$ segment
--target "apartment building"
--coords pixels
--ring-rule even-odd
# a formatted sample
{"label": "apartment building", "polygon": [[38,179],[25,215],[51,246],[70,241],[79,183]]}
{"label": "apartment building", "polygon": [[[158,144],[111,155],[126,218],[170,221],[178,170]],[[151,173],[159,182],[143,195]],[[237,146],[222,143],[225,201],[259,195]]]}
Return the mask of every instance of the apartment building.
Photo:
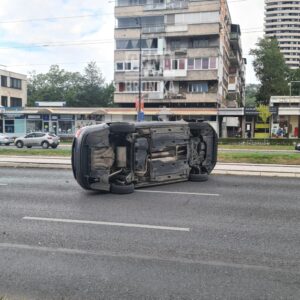
{"label": "apartment building", "polygon": [[[116,43],[115,58],[115,80],[116,90],[114,98],[115,103],[122,107],[133,107],[139,96],[139,75],[141,70],[141,89],[145,108],[165,107],[170,109],[177,108],[190,108],[190,115],[194,115],[197,107],[197,116],[206,118],[206,112],[210,110],[210,117],[205,119],[218,123],[217,117],[219,108],[229,107],[234,108],[243,105],[245,97],[245,61],[242,56],[242,51],[240,39],[240,27],[231,23],[231,18],[226,0],[117,0],[115,10],[116,23],[115,36]],[[214,116],[211,116],[211,110],[215,110]]]}
{"label": "apartment building", "polygon": [[0,93],[1,101],[0,106],[7,108],[16,108],[25,107],[27,103],[27,79],[26,75],[24,75],[4,70],[0,70],[1,82],[0,89]]}
{"label": "apartment building", "polygon": [[276,37],[278,41],[279,47],[285,58],[286,63],[290,68],[294,69],[299,68],[300,50],[300,1],[281,0],[279,1],[269,0],[265,0],[265,37]]}

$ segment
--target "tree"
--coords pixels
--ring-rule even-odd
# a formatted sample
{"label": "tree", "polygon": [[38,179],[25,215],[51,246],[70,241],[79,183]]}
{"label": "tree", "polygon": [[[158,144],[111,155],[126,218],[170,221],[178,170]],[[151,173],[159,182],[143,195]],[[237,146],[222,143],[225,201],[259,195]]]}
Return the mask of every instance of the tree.
{"label": "tree", "polygon": [[248,107],[256,107],[256,95],[258,91],[260,86],[257,84],[248,84],[250,85],[246,85],[245,94],[245,106]]}
{"label": "tree", "polygon": [[113,98],[114,88],[113,84],[106,84],[101,72],[97,66],[95,62],[91,62],[85,69],[83,76],[83,80],[82,85],[78,94],[77,102],[74,106],[99,107],[107,107],[113,105]]}
{"label": "tree", "polygon": [[[259,116],[262,121],[264,125],[266,125],[269,118],[272,115],[269,110],[269,106],[261,104],[260,104],[257,109],[258,113],[259,111]],[[266,127],[265,129],[265,134],[266,132]]]}
{"label": "tree", "polygon": [[283,56],[278,46],[277,40],[274,38],[266,38],[258,40],[257,47],[258,48],[250,50],[250,55],[254,55],[254,60],[253,64],[256,75],[260,81],[261,85],[256,95],[257,102],[263,104],[269,104],[270,97],[274,95],[288,95],[289,93],[288,81],[287,80],[289,74],[289,70],[286,64]]}
{"label": "tree", "polygon": [[37,74],[35,71],[30,73],[28,85],[28,105],[33,107],[36,101],[65,101],[69,107],[92,107],[99,106],[97,107],[113,106],[113,99],[114,87],[112,83],[106,84],[101,72],[93,61],[85,68],[84,74],[80,74],[79,72],[69,72],[59,68],[59,66],[55,65],[51,66],[48,72],[44,74]]}
{"label": "tree", "polygon": [[36,101],[64,101],[68,102],[73,98],[76,93],[76,90],[82,81],[80,73],[74,73],[68,72],[56,65],[52,65],[49,70],[46,74],[36,74],[36,72],[31,72],[29,77],[28,86],[28,105],[33,107]]}

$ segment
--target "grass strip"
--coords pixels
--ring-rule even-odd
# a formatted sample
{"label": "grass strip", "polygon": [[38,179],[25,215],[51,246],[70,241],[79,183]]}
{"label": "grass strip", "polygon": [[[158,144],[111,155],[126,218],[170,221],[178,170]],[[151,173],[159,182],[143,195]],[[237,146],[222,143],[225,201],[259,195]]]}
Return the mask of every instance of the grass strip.
{"label": "grass strip", "polygon": [[23,149],[0,149],[0,155],[3,156],[51,156],[55,157],[60,156],[70,157],[71,155],[71,149],[41,149],[37,148],[36,150],[35,148],[29,149],[25,148]]}
{"label": "grass strip", "polygon": [[247,152],[228,153],[220,152],[218,155],[218,161],[226,163],[242,163],[265,164],[275,164],[296,165],[300,165],[300,153],[273,153]]}
{"label": "grass strip", "polygon": [[242,145],[224,145],[220,144],[219,147],[219,148],[226,149],[231,149],[235,150],[238,149],[245,150],[243,149],[256,150],[294,150],[295,148],[295,146],[280,145],[252,145],[248,144]]}

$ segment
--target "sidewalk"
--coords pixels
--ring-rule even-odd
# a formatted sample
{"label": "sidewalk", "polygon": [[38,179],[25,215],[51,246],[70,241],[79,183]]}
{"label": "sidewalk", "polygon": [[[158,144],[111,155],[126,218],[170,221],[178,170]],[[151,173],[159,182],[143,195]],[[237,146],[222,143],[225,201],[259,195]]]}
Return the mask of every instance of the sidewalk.
{"label": "sidewalk", "polygon": [[[246,164],[218,163],[213,172],[213,174],[224,175],[252,176],[280,177],[300,178],[300,166],[294,165],[286,165]],[[32,168],[41,168],[64,169],[71,169],[71,163],[70,158],[66,157],[62,157],[30,156],[0,156],[0,167],[9,167]]]}

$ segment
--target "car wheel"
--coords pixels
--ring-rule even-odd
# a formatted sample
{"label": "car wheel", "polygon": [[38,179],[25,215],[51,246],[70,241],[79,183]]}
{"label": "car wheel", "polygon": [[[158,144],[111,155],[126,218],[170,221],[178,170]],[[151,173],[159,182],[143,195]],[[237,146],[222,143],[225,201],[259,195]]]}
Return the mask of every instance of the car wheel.
{"label": "car wheel", "polygon": [[117,184],[113,183],[111,183],[110,189],[111,193],[116,194],[129,194],[134,192],[134,184],[122,185]]}
{"label": "car wheel", "polygon": [[16,144],[17,148],[23,148],[24,145],[22,141],[18,141]]}
{"label": "car wheel", "polygon": [[206,173],[202,173],[204,174],[190,174],[189,176],[189,180],[193,182],[204,182],[208,180],[208,174]]}
{"label": "car wheel", "polygon": [[134,124],[122,123],[113,123],[111,124],[110,125],[110,132],[115,133],[134,133],[135,131],[135,126]]}
{"label": "car wheel", "polygon": [[56,149],[58,145],[52,145],[51,147],[54,149]]}
{"label": "car wheel", "polygon": [[32,148],[32,146],[25,146],[28,148]]}
{"label": "car wheel", "polygon": [[49,143],[46,141],[44,141],[44,143],[43,141],[41,145],[43,149],[48,149],[49,147]]}

